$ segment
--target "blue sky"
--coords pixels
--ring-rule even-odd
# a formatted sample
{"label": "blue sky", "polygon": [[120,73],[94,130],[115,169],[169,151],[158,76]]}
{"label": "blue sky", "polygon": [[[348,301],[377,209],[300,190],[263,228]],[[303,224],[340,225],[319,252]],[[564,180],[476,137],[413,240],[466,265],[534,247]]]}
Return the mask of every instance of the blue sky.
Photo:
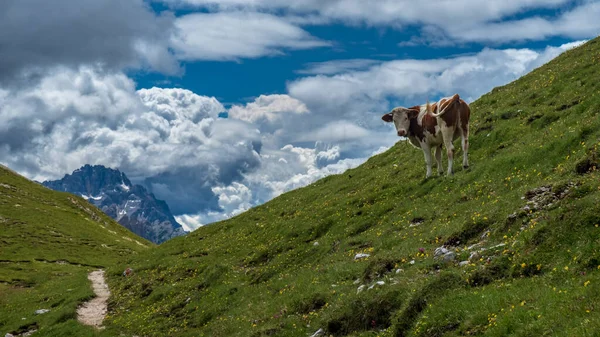
{"label": "blue sky", "polygon": [[[361,164],[369,157],[394,145],[399,140],[391,126],[381,122],[380,116],[396,105],[410,106],[457,93],[470,102],[497,86],[510,82],[573,47],[597,36],[600,31],[600,2],[587,0],[453,0],[425,1],[391,0],[304,0],[130,0],[64,0],[59,2],[6,0],[0,3],[0,31],[12,32],[0,36],[0,158],[0,162],[35,180],[56,179],[86,164],[100,164],[119,169],[167,201],[179,221],[189,229],[230,217],[287,191]],[[415,151],[415,165],[421,165],[422,155]]]}

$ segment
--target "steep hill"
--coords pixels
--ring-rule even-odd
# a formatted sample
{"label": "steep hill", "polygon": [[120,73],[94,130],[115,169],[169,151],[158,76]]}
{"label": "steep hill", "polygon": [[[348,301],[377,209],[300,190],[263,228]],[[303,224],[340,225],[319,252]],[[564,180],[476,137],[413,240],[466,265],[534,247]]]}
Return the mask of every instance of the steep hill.
{"label": "steep hill", "polygon": [[281,196],[232,219],[201,228],[187,236],[173,239],[126,262],[137,272],[126,279],[109,272],[113,295],[108,329],[145,336],[308,336],[319,331],[334,336],[443,336],[474,335],[497,336],[593,336],[600,328],[600,197],[598,166],[600,139],[600,40],[595,39],[506,86],[496,88],[472,104],[470,171],[458,170],[453,178],[439,177],[425,180],[422,153],[402,140],[388,151],[374,157],[361,166]]}
{"label": "steep hill", "polygon": [[[37,329],[35,336],[94,336],[99,335],[93,329],[82,326],[76,320],[76,307],[94,295],[86,274],[93,269],[106,268],[125,258],[130,257],[148,249],[152,244],[127,230],[81,198],[67,193],[55,192],[24,178],[0,165],[0,336],[10,333],[16,335]],[[49,309],[47,313],[35,315],[37,309]]]}
{"label": "steep hill", "polygon": [[53,181],[46,181],[41,184],[47,187],[59,191],[64,191],[79,195],[99,208],[122,225],[138,235],[158,244],[177,236],[185,235],[183,228],[175,219],[165,201],[157,199],[142,186],[132,184],[125,174],[117,170],[98,165],[86,165],[70,174],[65,175],[62,179]]}

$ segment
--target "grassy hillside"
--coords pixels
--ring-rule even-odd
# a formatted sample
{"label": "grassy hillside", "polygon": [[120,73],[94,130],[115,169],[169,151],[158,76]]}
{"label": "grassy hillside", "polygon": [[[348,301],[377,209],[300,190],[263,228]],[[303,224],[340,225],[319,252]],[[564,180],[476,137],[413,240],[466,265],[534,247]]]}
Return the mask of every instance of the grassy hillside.
{"label": "grassy hillside", "polygon": [[[511,84],[495,89],[472,104],[470,171],[459,170],[453,178],[440,177],[424,180],[425,169],[421,151],[404,142],[341,175],[327,177],[307,187],[283,195],[230,220],[204,227],[185,237],[176,238],[127,262],[137,273],[125,280],[113,272],[109,281],[116,295],[112,297],[110,327],[144,336],[307,336],[321,328],[330,336],[447,336],[470,335],[501,336],[590,336],[600,330],[600,192],[598,172],[594,170],[598,162],[600,139],[600,41],[596,39],[563,55]],[[434,258],[435,249],[444,245],[457,256],[453,262]],[[368,258],[354,259],[357,253],[369,254]]]}
{"label": "grassy hillside", "polygon": [[[52,191],[36,183],[29,181],[0,165],[0,336],[9,333],[17,334],[36,329],[36,336],[95,336],[100,334],[91,329],[80,325],[76,320],[76,309],[79,304],[93,296],[90,283],[87,279],[87,273],[94,269],[109,267],[124,259],[147,249],[151,244],[135,235],[115,222],[84,200],[70,194]],[[37,315],[33,314],[39,309],[51,309],[48,313]]]}

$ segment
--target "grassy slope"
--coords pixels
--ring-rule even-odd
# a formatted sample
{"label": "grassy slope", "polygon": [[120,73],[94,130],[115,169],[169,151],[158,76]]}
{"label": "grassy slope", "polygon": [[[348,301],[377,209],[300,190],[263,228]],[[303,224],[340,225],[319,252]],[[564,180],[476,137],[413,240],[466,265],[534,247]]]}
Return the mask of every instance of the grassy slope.
{"label": "grassy slope", "polygon": [[[92,329],[81,325],[76,320],[76,309],[79,304],[94,295],[86,274],[93,269],[110,267],[123,258],[145,250],[152,245],[115,222],[81,198],[65,193],[52,191],[28,180],[0,165],[0,335],[22,332],[37,328],[36,336],[92,336],[101,335]],[[33,315],[36,309],[50,309],[49,314]]]}
{"label": "grassy slope", "polygon": [[[127,280],[111,275],[110,282],[116,294],[111,300],[110,326],[144,336],[263,336],[275,335],[304,336],[322,328],[332,335],[373,336],[455,336],[460,335],[513,336],[590,336],[600,329],[600,309],[596,300],[600,297],[600,192],[598,171],[578,175],[574,169],[581,160],[597,161],[600,142],[600,40],[596,39],[563,55],[513,83],[493,90],[472,104],[471,169],[466,172],[459,169],[454,177],[423,180],[425,169],[421,152],[403,141],[355,169],[283,195],[230,220],[198,229],[188,236],[174,239],[127,262],[138,272]],[[521,197],[530,189],[551,184],[556,192],[562,190],[567,182],[577,182],[565,198],[545,210],[523,215],[512,224],[507,218],[527,203]],[[453,237],[457,245],[458,262],[469,257],[467,246],[476,242],[487,248],[500,244],[506,245],[481,252],[481,258],[463,267],[433,260],[434,249]],[[357,294],[359,284],[371,285],[380,279],[386,284]],[[371,256],[355,262],[354,255],[363,252]],[[410,226],[415,217],[425,219],[421,225]]]}

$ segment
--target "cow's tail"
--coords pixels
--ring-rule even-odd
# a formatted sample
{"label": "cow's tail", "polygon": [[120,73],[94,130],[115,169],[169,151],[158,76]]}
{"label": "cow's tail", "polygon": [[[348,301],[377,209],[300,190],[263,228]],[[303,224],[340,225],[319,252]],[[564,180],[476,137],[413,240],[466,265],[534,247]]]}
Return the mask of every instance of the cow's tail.
{"label": "cow's tail", "polygon": [[441,116],[447,111],[448,107],[452,105],[454,102],[454,100],[459,100],[460,98],[458,94],[455,94],[454,96],[449,99],[446,105],[442,111],[440,111],[443,98],[438,101],[437,106],[437,113],[433,113],[432,111],[432,116],[436,117],[440,117]]}

